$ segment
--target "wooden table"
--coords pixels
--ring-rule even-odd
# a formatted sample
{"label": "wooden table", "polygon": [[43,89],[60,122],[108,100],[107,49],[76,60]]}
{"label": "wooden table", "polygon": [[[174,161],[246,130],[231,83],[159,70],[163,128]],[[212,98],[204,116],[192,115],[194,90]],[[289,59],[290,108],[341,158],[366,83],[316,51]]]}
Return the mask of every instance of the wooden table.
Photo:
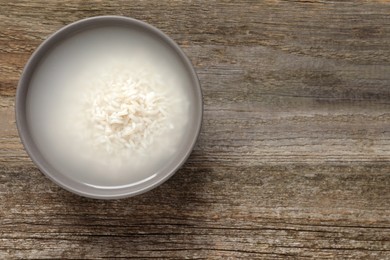
{"label": "wooden table", "polygon": [[[52,1],[26,0],[22,1],[1,1],[0,8],[0,259],[17,258],[128,258],[287,259],[304,258],[327,259],[390,259],[390,1],[185,1]],[[14,120],[14,102],[16,86],[22,69],[34,49],[49,35],[63,26],[79,19],[98,15],[123,15],[143,20],[159,28],[178,42],[196,67],[202,86],[205,104],[204,123],[198,143],[188,162],[168,182],[148,193],[132,198],[114,201],[99,201],[76,196],[58,187],[42,175],[26,154],[19,140]]]}

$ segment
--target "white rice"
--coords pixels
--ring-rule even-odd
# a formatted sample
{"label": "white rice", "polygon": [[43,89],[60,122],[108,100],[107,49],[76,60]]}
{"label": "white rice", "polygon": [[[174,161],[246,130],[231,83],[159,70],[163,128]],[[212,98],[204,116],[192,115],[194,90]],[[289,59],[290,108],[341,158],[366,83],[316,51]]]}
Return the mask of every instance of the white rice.
{"label": "white rice", "polygon": [[163,92],[166,87],[157,73],[152,73],[142,66],[124,66],[121,64],[109,64],[102,70],[90,74],[87,81],[84,80],[80,86],[86,89],[80,101],[80,112],[74,122],[77,127],[77,131],[82,141],[99,152],[103,152],[110,155],[121,156],[126,156],[131,153],[144,153],[151,145],[156,138],[167,130],[172,129],[174,126],[166,120],[169,112],[169,106],[167,93]]}

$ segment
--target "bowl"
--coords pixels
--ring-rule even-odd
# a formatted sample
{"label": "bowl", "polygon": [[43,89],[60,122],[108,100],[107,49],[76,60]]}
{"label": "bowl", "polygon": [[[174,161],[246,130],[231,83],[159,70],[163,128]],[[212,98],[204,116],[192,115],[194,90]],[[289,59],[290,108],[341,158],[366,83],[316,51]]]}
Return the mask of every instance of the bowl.
{"label": "bowl", "polygon": [[[25,149],[32,160],[44,175],[63,188],[73,193],[86,197],[98,199],[115,199],[129,197],[143,193],[157,187],[169,178],[183,165],[190,155],[200,132],[203,110],[203,105],[201,89],[197,75],[189,59],[174,41],[158,29],[144,22],[131,18],[116,16],[98,16],[77,21],[64,27],[49,37],[37,48],[28,61],[23,70],[17,89],[15,111],[18,132]],[[40,132],[39,126],[36,122],[36,117],[45,122],[45,115],[38,113],[33,117],[29,116],[31,108],[29,102],[37,102],[33,98],[39,87],[35,82],[46,73],[40,68],[50,61],[54,62],[52,66],[47,65],[53,75],[63,72],[56,67],[69,53],[76,57],[76,53],[66,52],[61,57],[58,48],[77,35],[82,35],[94,30],[100,30],[100,28],[120,28],[125,30],[126,37],[132,41],[132,39],[142,41],[142,35],[151,38],[156,47],[161,46],[164,57],[172,58],[180,67],[177,71],[184,75],[185,90],[188,95],[188,125],[173,154],[161,164],[152,177],[145,178],[140,181],[117,183],[113,185],[93,185],[72,175],[72,171],[64,171],[55,160],[50,159],[50,153],[34,134],[36,132]],[[56,82],[55,76],[52,77],[53,90],[62,91],[63,86]],[[42,132],[47,131],[49,124],[42,124]],[[49,98],[55,101],[51,103],[56,104],[56,95]],[[88,48],[79,49],[81,55]],[[52,133],[53,135],[58,134],[60,139],[60,133]],[[48,89],[48,96],[52,89]],[[112,37],[120,37],[113,34]],[[111,29],[107,29],[108,34]],[[39,95],[34,97],[39,99]],[[51,108],[41,108],[47,110]]]}

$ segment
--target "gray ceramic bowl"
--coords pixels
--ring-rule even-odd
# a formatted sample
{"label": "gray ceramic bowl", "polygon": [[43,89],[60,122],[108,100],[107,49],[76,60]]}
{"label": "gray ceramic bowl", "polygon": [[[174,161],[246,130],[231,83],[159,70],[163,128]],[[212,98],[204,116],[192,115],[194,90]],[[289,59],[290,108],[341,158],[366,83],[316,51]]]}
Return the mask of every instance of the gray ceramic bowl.
{"label": "gray ceramic bowl", "polygon": [[[24,69],[18,85],[16,97],[16,120],[17,126],[21,140],[27,152],[33,161],[45,175],[60,186],[71,192],[82,196],[100,199],[115,199],[133,196],[151,190],[164,182],[170,177],[182,166],[189,156],[194,146],[200,131],[202,118],[203,108],[201,89],[196,73],[190,61],[176,43],[166,35],[154,27],[141,21],[129,18],[116,16],[100,16],[81,20],[66,26],[55,33],[42,43],[33,54],[27,63]],[[151,180],[133,186],[129,186],[110,189],[101,189],[89,186],[67,177],[66,173],[58,172],[44,157],[35,143],[29,130],[29,126],[26,114],[26,97],[36,68],[52,48],[66,39],[75,33],[79,33],[90,28],[94,28],[107,25],[114,26],[125,26],[133,29],[142,30],[152,35],[164,44],[169,46],[177,56],[190,76],[193,96],[191,100],[191,106],[193,118],[189,120],[193,126],[189,137],[180,145],[180,155],[167,165],[165,165],[164,170]]]}

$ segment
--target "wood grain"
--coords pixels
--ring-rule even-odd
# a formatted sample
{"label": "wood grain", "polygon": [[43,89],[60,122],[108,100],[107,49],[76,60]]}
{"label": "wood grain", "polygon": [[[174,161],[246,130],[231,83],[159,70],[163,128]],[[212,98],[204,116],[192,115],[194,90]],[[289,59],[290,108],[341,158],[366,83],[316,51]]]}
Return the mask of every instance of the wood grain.
{"label": "wood grain", "polygon": [[[85,258],[258,259],[390,259],[390,1],[80,1],[0,1],[0,259],[30,258],[67,259]],[[44,177],[27,156],[18,138],[14,116],[15,90],[22,68],[33,51],[47,36],[68,23],[94,15],[123,15],[143,20],[161,29],[179,43],[196,67],[202,86],[205,104],[204,122],[201,135],[193,154],[181,170],[167,182],[155,190],[133,198],[115,201],[99,201],[79,197],[61,189]]]}

